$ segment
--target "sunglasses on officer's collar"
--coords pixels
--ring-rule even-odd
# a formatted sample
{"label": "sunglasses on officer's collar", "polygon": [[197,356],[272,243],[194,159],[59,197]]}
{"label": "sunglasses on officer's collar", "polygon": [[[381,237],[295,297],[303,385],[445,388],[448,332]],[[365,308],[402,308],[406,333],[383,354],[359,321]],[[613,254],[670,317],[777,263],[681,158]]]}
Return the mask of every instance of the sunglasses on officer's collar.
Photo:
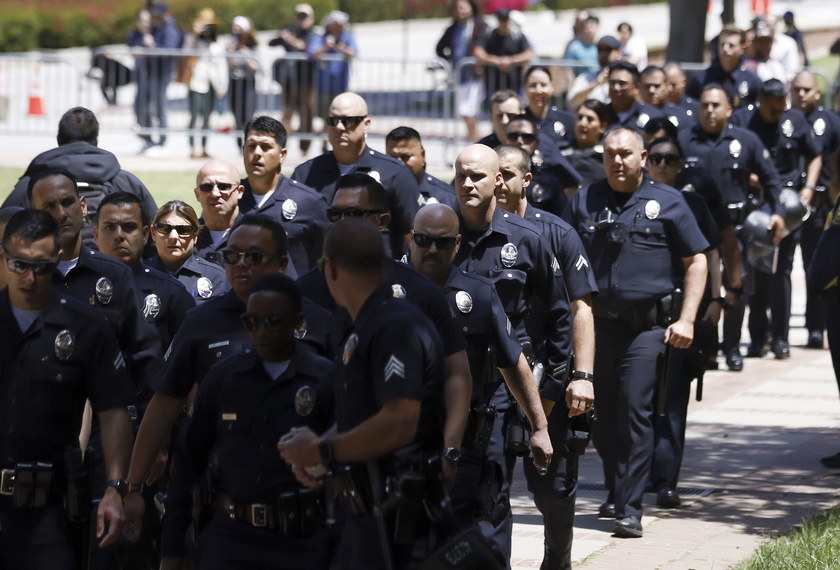
{"label": "sunglasses on officer's collar", "polygon": [[58,261],[30,261],[12,257],[6,254],[6,265],[9,270],[17,274],[23,274],[32,269],[34,276],[40,276],[49,275],[53,273],[57,265]]}

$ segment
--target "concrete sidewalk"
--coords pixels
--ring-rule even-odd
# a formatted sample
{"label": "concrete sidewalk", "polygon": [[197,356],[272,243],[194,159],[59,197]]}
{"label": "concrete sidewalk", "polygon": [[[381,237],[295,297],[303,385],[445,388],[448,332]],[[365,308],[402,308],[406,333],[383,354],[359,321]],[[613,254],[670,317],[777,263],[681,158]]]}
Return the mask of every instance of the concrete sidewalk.
{"label": "concrete sidewalk", "polygon": [[[769,356],[762,359],[746,359],[743,373],[723,371],[706,373],[703,402],[690,401],[687,441],[680,483],[683,508],[672,511],[655,508],[655,494],[645,495],[644,538],[621,539],[611,536],[613,521],[597,519],[598,506],[606,499],[600,460],[592,445],[582,458],[579,479],[582,489],[578,496],[573,555],[574,567],[598,570],[625,568],[636,570],[722,570],[750,557],[764,538],[781,533],[838,502],[840,491],[840,472],[823,468],[818,459],[840,451],[840,404],[829,351],[800,348],[805,345],[804,313],[804,277],[798,256],[794,272],[794,292],[790,360],[778,361]],[[542,519],[532,502],[519,469],[514,485],[514,538],[512,563],[513,568],[539,568],[543,552]]]}

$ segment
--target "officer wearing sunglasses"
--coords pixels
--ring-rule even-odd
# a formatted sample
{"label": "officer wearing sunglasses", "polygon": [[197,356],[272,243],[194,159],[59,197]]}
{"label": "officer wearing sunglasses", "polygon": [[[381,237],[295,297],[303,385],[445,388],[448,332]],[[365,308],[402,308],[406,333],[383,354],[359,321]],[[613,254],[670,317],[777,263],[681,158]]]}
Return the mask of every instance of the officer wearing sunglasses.
{"label": "officer wearing sunglasses", "polygon": [[388,210],[392,217],[390,228],[390,253],[397,260],[404,254],[413,218],[417,210],[420,193],[417,182],[410,170],[398,160],[370,148],[366,143],[366,136],[371,122],[365,100],[355,93],[347,92],[335,97],[331,102],[327,119],[327,133],[332,150],[310,160],[297,167],[292,175],[293,179],[317,190],[331,203],[335,190],[335,184],[340,176],[351,173],[365,173],[378,181],[386,189]]}
{"label": "officer wearing sunglasses", "polygon": [[2,480],[3,499],[0,504],[3,538],[0,550],[3,560],[19,568],[74,568],[80,563],[75,553],[89,546],[75,544],[79,536],[68,524],[68,515],[89,521],[90,502],[63,501],[70,491],[64,474],[74,469],[65,463],[65,448],[78,448],[86,399],[108,437],[104,441],[105,459],[104,472],[110,483],[94,492],[99,501],[95,551],[118,540],[123,507],[118,489],[125,474],[124,458],[131,446],[131,426],[126,406],[132,402],[134,390],[112,328],[103,321],[101,312],[67,295],[53,284],[51,277],[60,259],[59,224],[44,210],[29,209],[14,214],[4,230],[0,267],[8,287],[0,292],[0,323],[4,335],[0,353],[0,367],[16,373],[3,374],[4,410],[0,417],[0,425],[5,436],[0,444],[3,459]]}

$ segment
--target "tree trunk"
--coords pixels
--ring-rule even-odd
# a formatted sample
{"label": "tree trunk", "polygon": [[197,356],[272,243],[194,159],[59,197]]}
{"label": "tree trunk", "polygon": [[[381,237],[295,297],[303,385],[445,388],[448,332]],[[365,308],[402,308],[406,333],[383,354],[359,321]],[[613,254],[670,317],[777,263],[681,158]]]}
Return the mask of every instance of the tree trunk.
{"label": "tree trunk", "polygon": [[670,12],[670,30],[668,47],[666,53],[667,61],[688,62],[702,62],[705,44],[705,31],[707,2],[699,0],[669,0]]}

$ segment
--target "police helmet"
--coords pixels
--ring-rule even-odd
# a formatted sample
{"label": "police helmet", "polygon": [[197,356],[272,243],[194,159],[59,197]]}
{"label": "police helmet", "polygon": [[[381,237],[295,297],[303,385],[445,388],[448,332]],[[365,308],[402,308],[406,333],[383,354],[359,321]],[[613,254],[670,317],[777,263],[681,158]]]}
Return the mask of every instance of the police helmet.
{"label": "police helmet", "polygon": [[805,205],[796,191],[790,188],[783,188],[780,194],[779,199],[782,209],[782,215],[784,219],[786,233],[793,233],[810,215],[810,208]]}
{"label": "police helmet", "polygon": [[766,210],[754,210],[747,217],[741,230],[741,237],[745,244],[747,260],[755,269],[766,273],[773,273],[775,269],[777,248],[773,243],[773,230],[768,228],[771,222],[771,216]]}

